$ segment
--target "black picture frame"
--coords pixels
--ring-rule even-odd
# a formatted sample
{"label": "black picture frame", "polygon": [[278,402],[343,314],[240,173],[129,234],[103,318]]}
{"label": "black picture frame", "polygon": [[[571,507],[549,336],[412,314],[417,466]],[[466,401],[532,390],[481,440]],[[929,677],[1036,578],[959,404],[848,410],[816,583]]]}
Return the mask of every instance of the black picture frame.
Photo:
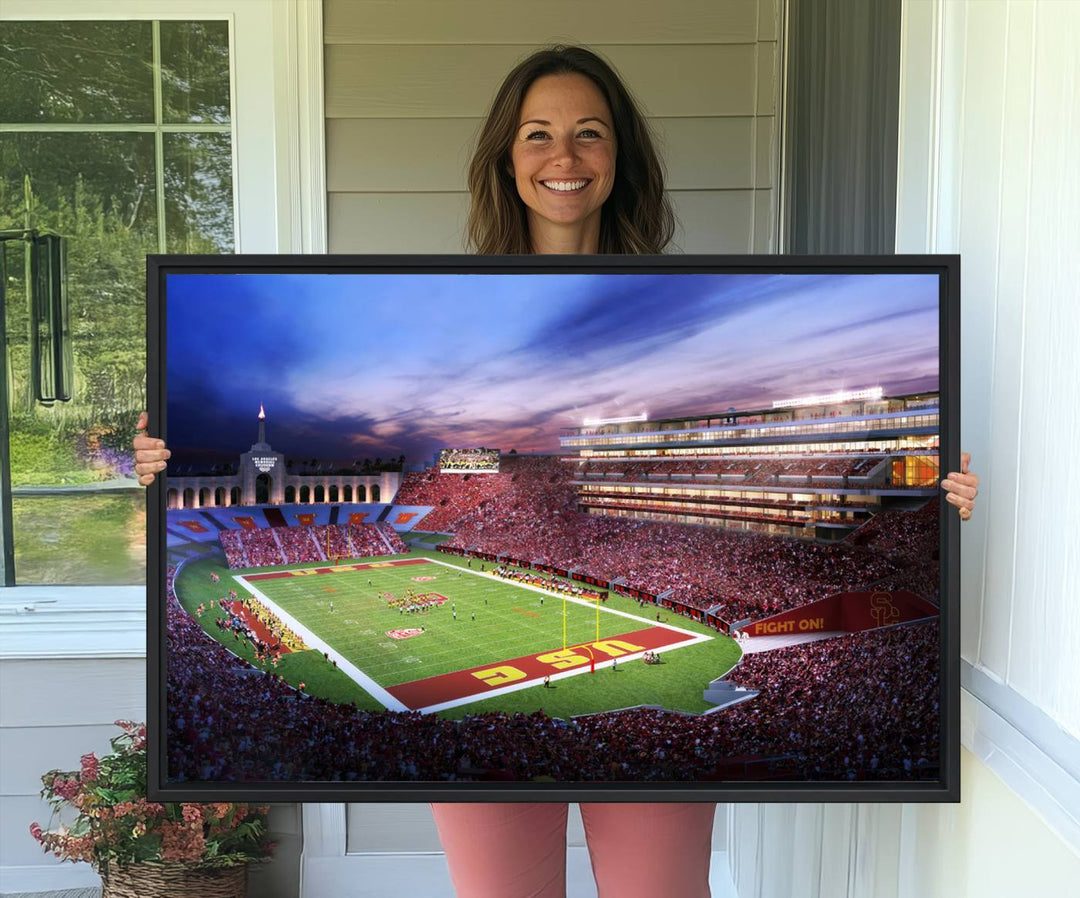
{"label": "black picture frame", "polygon": [[[147,693],[149,752],[148,789],[150,799],[161,801],[250,801],[254,802],[401,801],[562,801],[933,802],[960,801],[960,523],[954,508],[939,495],[940,547],[940,775],[936,781],[882,782],[846,782],[836,781],[627,783],[491,782],[170,782],[166,776],[167,724],[165,607],[166,597],[166,486],[161,477],[149,488],[147,548]],[[919,273],[939,276],[940,471],[959,470],[960,378],[960,256],[953,255],[839,256],[537,256],[508,257],[458,256],[241,255],[233,256],[152,255],[147,257],[147,310],[149,434],[167,437],[166,328],[166,277],[171,274],[198,273],[542,274],[717,273],[866,274]]]}

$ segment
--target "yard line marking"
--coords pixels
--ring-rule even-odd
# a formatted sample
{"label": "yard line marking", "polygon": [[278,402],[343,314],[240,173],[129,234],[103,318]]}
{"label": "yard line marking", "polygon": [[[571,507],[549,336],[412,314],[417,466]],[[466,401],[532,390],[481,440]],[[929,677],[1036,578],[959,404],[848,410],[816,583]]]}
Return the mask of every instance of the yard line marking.
{"label": "yard line marking", "polygon": [[[546,669],[536,675],[526,674],[524,679],[493,688],[489,682],[479,692],[472,691],[464,695],[456,688],[457,696],[422,707],[411,707],[393,694],[399,691],[415,699],[420,697],[416,690],[420,684],[445,678],[469,677],[471,672],[500,666],[500,662],[452,672],[384,688],[272,601],[242,576],[234,574],[234,579],[255,595],[310,646],[328,654],[351,679],[389,710],[435,712],[533,687],[548,673],[553,681],[587,672],[588,668],[579,667],[556,673]],[[597,602],[502,578],[486,570],[482,571],[430,558],[413,558],[333,568],[311,568],[302,570],[313,575],[356,571],[368,569],[430,564],[473,575],[490,583],[496,583],[534,592],[546,597],[565,600],[595,611]],[[714,637],[605,606],[602,602],[600,608],[605,614],[618,616],[645,625],[645,629],[633,632],[635,636],[653,631],[664,633],[667,638],[660,639],[637,652],[620,656],[618,660],[638,660],[646,649],[665,651],[711,641]],[[259,575],[251,575],[250,579],[288,579],[292,572],[267,572]],[[610,667],[613,661],[601,661],[595,665],[598,670]],[[526,614],[536,613],[514,608]],[[675,635],[686,638],[670,640]],[[655,640],[654,636],[646,639],[651,643]],[[542,656],[550,652],[535,653]],[[591,642],[578,645],[590,646]]]}
{"label": "yard line marking", "polygon": [[595,670],[607,669],[617,662],[623,663],[641,659],[646,650],[668,651],[711,640],[710,636],[695,633],[691,639],[684,639],[661,627],[649,627],[594,641],[584,642],[562,649],[549,649],[528,655],[428,677],[390,687],[390,691],[411,709],[425,713],[435,712],[537,686],[547,674],[554,681],[589,673],[593,667],[590,656],[594,651],[602,657],[595,662]]}
{"label": "yard line marking", "polygon": [[329,644],[314,634],[311,630],[285,611],[240,575],[234,575],[233,579],[254,595],[293,631],[302,637],[307,645],[327,654],[332,660],[336,660],[340,669],[378,702],[382,703],[388,710],[405,711],[410,710],[389,692],[344,657]]}
{"label": "yard line marking", "polygon": [[[563,598],[569,601],[591,609],[595,609],[595,601],[584,599],[547,590],[527,584],[501,578],[486,572],[482,572],[467,568],[459,568],[455,565],[435,559],[427,559],[429,562],[453,569],[475,574],[479,577],[497,582],[510,584],[517,588],[529,590],[540,594],[546,597]],[[601,602],[601,611],[605,613],[619,616],[654,627],[658,627],[692,637],[698,637],[698,633],[669,624],[647,619],[631,613],[606,607]]]}

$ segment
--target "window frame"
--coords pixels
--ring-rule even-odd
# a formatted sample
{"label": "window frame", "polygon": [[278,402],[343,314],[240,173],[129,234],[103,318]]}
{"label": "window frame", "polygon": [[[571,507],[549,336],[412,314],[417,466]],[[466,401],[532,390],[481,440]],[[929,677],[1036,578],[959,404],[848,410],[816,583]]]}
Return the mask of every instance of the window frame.
{"label": "window frame", "polygon": [[[246,0],[54,0],[46,6],[33,0],[6,0],[0,8],[0,21],[127,20],[223,20],[229,23],[231,127],[232,142],[235,245],[236,253],[327,252],[326,219],[322,4],[317,0],[278,0],[256,4]],[[145,657],[146,586],[75,586],[43,584],[0,587],[0,658]]]}

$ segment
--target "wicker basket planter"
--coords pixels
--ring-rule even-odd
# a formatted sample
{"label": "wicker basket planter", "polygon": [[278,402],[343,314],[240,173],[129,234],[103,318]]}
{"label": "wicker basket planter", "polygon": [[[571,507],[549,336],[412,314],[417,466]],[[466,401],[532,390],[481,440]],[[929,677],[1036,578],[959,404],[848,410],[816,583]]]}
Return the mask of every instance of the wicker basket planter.
{"label": "wicker basket planter", "polygon": [[187,865],[175,863],[138,863],[130,866],[126,869],[112,868],[107,875],[102,875],[102,898],[246,898],[247,866],[241,865],[211,870],[200,870]]}

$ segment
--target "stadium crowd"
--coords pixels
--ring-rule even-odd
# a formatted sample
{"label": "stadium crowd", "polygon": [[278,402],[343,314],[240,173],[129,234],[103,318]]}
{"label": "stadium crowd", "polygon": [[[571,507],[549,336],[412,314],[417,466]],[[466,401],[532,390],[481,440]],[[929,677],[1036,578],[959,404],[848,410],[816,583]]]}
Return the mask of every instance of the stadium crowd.
{"label": "stadium crowd", "polygon": [[392,526],[384,522],[369,524],[321,525],[224,530],[218,535],[230,569],[237,569],[295,563],[327,562],[334,559],[371,557],[405,553],[409,550]]}
{"label": "stadium crowd", "polygon": [[313,526],[301,526],[299,527],[274,527],[268,528],[281,550],[283,558],[286,563],[312,562],[326,560],[325,554],[316,540],[314,531],[320,528]]}
{"label": "stadium crowd", "polygon": [[[670,590],[670,599],[704,610],[720,605],[719,616],[730,622],[778,613],[838,592],[865,589],[882,582],[917,577],[926,587],[937,574],[926,561],[936,546],[936,508],[914,521],[910,513],[889,511],[878,516],[871,536],[828,546],[761,534],[588,514],[577,511],[571,466],[554,458],[503,459],[502,488],[477,503],[471,487],[450,476],[424,482],[426,490],[438,486],[447,507],[466,509],[454,520],[443,523],[456,533],[448,545],[580,570],[607,581],[624,578],[626,585],[658,595]],[[892,551],[901,542],[905,552]],[[903,530],[891,536],[891,527]]]}
{"label": "stadium crowd", "polygon": [[[937,623],[880,630],[747,656],[729,678],[760,693],[749,702],[704,716],[640,709],[591,715],[564,722],[542,714],[481,713],[457,722],[419,713],[369,712],[306,695],[273,673],[262,673],[212,640],[175,602],[170,573],[168,618],[169,776],[208,780],[308,780],[430,779],[683,780],[713,778],[735,758],[771,758],[794,777],[816,779],[912,779],[936,773],[938,637]],[[937,508],[932,501],[921,512],[882,512],[841,544],[826,546],[757,534],[580,513],[574,488],[575,466],[550,458],[506,458],[498,475],[407,474],[397,503],[436,507],[422,529],[455,532],[452,545],[586,571],[604,580],[624,578],[624,584],[703,608],[718,605],[728,621],[776,613],[842,590],[907,587],[933,600],[936,591]],[[284,552],[268,531],[224,531],[221,539],[232,567],[282,563]],[[400,538],[386,525],[347,525],[345,540],[357,554],[383,554]],[[341,532],[329,536],[332,550]]]}
{"label": "stadium crowd", "polygon": [[327,559],[356,557],[355,550],[351,541],[347,526],[327,526],[323,525],[319,527],[320,532],[317,539],[323,548]]}
{"label": "stadium crowd", "polygon": [[[506,473],[488,474],[441,475],[435,467],[422,472],[407,472],[395,498],[395,504],[411,506],[430,506],[434,509],[423,518],[422,526],[425,531],[440,532],[452,531],[457,522],[464,516],[484,506],[487,501],[511,489],[514,475]],[[502,463],[504,470],[508,462],[505,458]]]}
{"label": "stadium crowd", "polygon": [[282,551],[270,528],[262,529],[220,530],[219,537],[230,569],[267,566],[284,563]]}
{"label": "stadium crowd", "polygon": [[261,780],[450,780],[511,779],[678,781],[713,778],[735,758],[779,758],[790,776],[817,780],[914,779],[937,774],[937,627],[934,623],[874,631],[746,657],[731,679],[761,691],[754,700],[706,716],[642,709],[595,714],[564,721],[539,713],[485,713],[454,721],[415,712],[370,712],[308,695],[288,685],[279,674],[258,670],[211,639],[177,603],[169,570],[167,611],[168,773],[173,780],[248,781]]}

